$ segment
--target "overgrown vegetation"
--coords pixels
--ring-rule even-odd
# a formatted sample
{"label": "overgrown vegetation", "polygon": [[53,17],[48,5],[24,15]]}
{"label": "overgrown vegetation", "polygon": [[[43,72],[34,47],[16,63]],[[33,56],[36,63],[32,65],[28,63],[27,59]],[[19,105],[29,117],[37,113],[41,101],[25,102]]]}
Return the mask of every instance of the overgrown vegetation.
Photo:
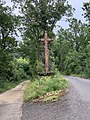
{"label": "overgrown vegetation", "polygon": [[19,82],[13,82],[5,81],[4,83],[0,83],[0,93],[2,93],[15,87],[18,83]]}
{"label": "overgrown vegetation", "polygon": [[[30,82],[26,88],[25,92],[24,93],[24,100],[27,101],[39,98],[44,95],[51,92],[56,92],[54,91],[59,92],[57,91],[62,90],[66,88],[67,88],[68,84],[68,81],[67,83],[66,79],[63,78],[60,74],[60,73],[55,74],[57,75],[52,76],[42,77],[38,79],[35,79],[35,81]],[[53,96],[46,99],[43,98],[44,101],[55,99],[55,93]],[[56,98],[58,97],[57,95]]]}
{"label": "overgrown vegetation", "polygon": [[19,58],[18,59],[14,58],[12,62],[11,60],[10,64],[9,62],[10,68],[9,67],[10,70],[7,69],[8,74],[7,72],[6,74],[4,70],[2,71],[4,72],[3,75],[7,74],[6,75],[7,75],[5,79],[5,75],[3,78],[3,76],[1,76],[0,83],[0,92],[3,92],[10,89],[14,87],[21,82],[28,79],[31,79],[31,74],[29,65],[29,61],[25,59]]}
{"label": "overgrown vegetation", "polygon": [[57,66],[58,70],[65,74],[69,75],[71,74],[75,74],[85,77],[90,78],[90,32],[89,23],[87,24],[82,23],[81,21],[74,18],[73,18],[69,20],[69,27],[70,28],[66,29],[61,28],[58,32],[58,37],[55,42],[54,44],[53,51],[55,59],[54,58],[55,62],[56,66]]}

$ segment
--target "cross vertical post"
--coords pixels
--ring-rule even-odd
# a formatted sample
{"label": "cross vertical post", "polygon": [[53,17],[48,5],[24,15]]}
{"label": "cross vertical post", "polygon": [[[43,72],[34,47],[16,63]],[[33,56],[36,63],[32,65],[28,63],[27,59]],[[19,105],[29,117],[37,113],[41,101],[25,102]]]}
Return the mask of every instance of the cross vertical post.
{"label": "cross vertical post", "polygon": [[49,57],[48,52],[48,40],[47,31],[45,31],[45,35],[44,39],[45,45],[45,69],[46,75],[48,73],[49,69],[49,63],[48,62],[49,58],[47,57]]}
{"label": "cross vertical post", "polygon": [[45,75],[48,75],[49,73],[49,54],[48,45],[50,41],[53,41],[49,38],[48,37],[47,31],[45,31],[44,38],[45,39],[40,39],[40,41],[44,42],[45,54]]}

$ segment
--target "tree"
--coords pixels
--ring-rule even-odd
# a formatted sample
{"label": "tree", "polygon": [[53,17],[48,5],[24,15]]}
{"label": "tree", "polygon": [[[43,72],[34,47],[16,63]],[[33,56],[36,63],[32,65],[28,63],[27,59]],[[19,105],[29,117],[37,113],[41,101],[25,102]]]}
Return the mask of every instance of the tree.
{"label": "tree", "polygon": [[13,53],[16,46],[16,41],[14,35],[17,34],[16,31],[16,29],[19,23],[18,18],[18,16],[13,15],[12,12],[11,8],[7,6],[3,5],[5,4],[0,1],[0,80],[7,80],[5,79],[9,80],[9,76],[11,72],[10,70],[11,66],[10,62],[12,61],[13,57]]}
{"label": "tree", "polygon": [[87,36],[88,32],[87,34],[87,25],[82,23],[81,20],[77,20],[76,18],[72,18],[69,20],[69,24],[70,28],[68,30],[70,34],[71,38],[70,36],[69,39],[72,45],[73,49],[77,51],[78,52],[82,49],[86,47],[86,46],[89,42],[89,39],[87,39],[88,34]]}
{"label": "tree", "polygon": [[84,16],[86,19],[87,20],[90,22],[90,2],[87,2],[83,4],[83,8],[82,8],[84,11]]}
{"label": "tree", "polygon": [[[23,55],[24,55],[30,59],[31,69],[32,69],[32,73],[34,76],[36,72],[37,74],[37,66],[41,52],[41,50],[42,46],[40,42],[40,38],[44,37],[44,33],[46,29],[50,38],[50,36],[54,36],[53,32],[53,28],[55,27],[57,21],[59,21],[66,13],[68,16],[71,15],[71,6],[67,4],[65,4],[65,0],[61,1],[56,0],[27,0],[29,1],[25,1],[24,6],[22,8],[22,12],[24,16],[23,17],[23,26],[25,27],[24,32],[23,43],[21,48],[23,51]],[[28,52],[25,52],[26,51]]]}
{"label": "tree", "polygon": [[90,56],[89,48],[90,44],[90,38],[89,27],[88,25],[81,22],[81,21],[74,18],[70,19],[69,20],[69,28],[65,30],[66,29],[60,28],[60,29],[58,33],[58,37],[55,44],[54,45],[54,51],[55,63],[59,71],[65,72],[67,74],[83,74],[89,76],[89,72],[90,68],[89,63],[90,59],[89,55]]}
{"label": "tree", "polygon": [[54,54],[54,58],[55,64],[59,71],[64,72],[65,68],[64,62],[69,51],[70,47],[70,43],[68,41],[69,37],[70,37],[68,32],[69,31],[62,28],[60,28],[60,30],[58,32],[58,38],[54,41],[52,49]]}

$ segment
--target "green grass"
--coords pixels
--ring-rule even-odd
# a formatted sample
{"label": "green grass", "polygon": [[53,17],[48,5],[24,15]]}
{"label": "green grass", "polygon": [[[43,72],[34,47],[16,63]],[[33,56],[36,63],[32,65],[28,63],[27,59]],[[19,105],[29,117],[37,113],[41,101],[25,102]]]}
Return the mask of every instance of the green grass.
{"label": "green grass", "polygon": [[71,76],[84,78],[89,79],[90,79],[90,74],[82,73],[80,74],[71,74]]}
{"label": "green grass", "polygon": [[0,86],[0,93],[2,93],[15,87],[17,84],[13,82],[7,82],[9,81],[5,82],[4,82],[2,86]]}
{"label": "green grass", "polygon": [[[60,74],[61,73],[57,73],[57,74],[53,76],[41,77],[40,79],[36,79],[35,81],[29,83],[26,88],[24,94],[24,101],[27,101],[40,98],[42,96],[47,94],[45,93],[49,93],[53,91],[57,91],[65,89],[68,85],[68,84],[67,80],[63,78]],[[51,99],[54,99],[52,96]],[[48,97],[47,99],[49,99]]]}

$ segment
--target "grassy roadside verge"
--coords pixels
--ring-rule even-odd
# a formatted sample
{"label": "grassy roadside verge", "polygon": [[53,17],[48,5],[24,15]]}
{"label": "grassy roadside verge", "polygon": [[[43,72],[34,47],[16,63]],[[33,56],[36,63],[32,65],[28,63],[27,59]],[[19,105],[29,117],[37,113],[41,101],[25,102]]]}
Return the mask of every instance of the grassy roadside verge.
{"label": "grassy roadside verge", "polygon": [[88,75],[82,74],[72,74],[69,76],[79,77],[87,79],[90,79],[90,77]]}
{"label": "grassy roadside verge", "polygon": [[3,85],[0,85],[0,93],[2,93],[13,88],[17,85],[17,83],[11,82],[4,82]]}
{"label": "grassy roadside verge", "polygon": [[47,101],[54,100],[58,99],[61,94],[63,94],[63,91],[67,88],[68,84],[67,80],[60,75],[60,73],[55,74],[57,75],[51,76],[41,77],[40,79],[36,79],[35,81],[29,83],[26,88],[24,92],[24,101],[27,101],[25,102],[32,100],[40,100]]}
{"label": "grassy roadside verge", "polygon": [[15,81],[17,82],[11,81],[12,82],[8,81],[6,81],[1,84],[0,85],[0,94],[7,91],[8,90],[9,90],[16,87],[16,86],[22,82],[24,81]]}

